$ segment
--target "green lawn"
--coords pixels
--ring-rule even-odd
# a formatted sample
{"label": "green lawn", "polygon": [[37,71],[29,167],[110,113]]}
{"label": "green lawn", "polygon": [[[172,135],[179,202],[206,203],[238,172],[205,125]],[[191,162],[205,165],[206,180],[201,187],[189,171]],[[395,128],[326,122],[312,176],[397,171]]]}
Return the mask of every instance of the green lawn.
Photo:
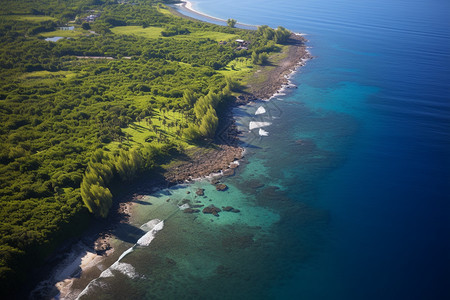
{"label": "green lawn", "polygon": [[116,34],[121,35],[134,35],[146,38],[153,39],[160,38],[161,36],[162,38],[161,33],[164,29],[160,27],[150,27],[144,28],[141,26],[121,26],[117,27],[111,28],[111,31]]}
{"label": "green lawn", "polygon": [[49,20],[56,21],[57,19],[53,17],[48,16],[34,15],[4,15],[0,17],[3,18],[14,19],[22,21],[38,22],[47,21]]}
{"label": "green lawn", "polygon": [[211,31],[197,31],[191,33],[187,35],[178,35],[173,37],[173,38],[178,39],[198,39],[196,40],[205,39],[209,39],[217,41],[217,42],[222,41],[228,41],[233,40],[238,38],[239,36],[237,35],[226,33]]}
{"label": "green lawn", "polygon": [[173,16],[173,15],[170,11],[167,6],[163,5],[158,7],[157,8],[158,12],[159,12],[166,15]]}
{"label": "green lawn", "polygon": [[229,77],[236,81],[240,82],[241,84],[245,84],[246,80],[253,71],[254,73],[254,66],[250,59],[249,58],[239,57],[230,62],[224,69],[218,71],[218,72],[227,77]]}
{"label": "green lawn", "polygon": [[[161,27],[153,27],[153,26],[145,28],[141,26],[121,26],[112,28],[111,29],[112,32],[119,35],[134,35],[150,39],[163,38],[161,33],[164,29]],[[238,36],[233,34],[224,33],[212,31],[196,31],[186,35],[179,35],[171,37],[163,37],[166,38],[171,38],[183,40],[184,39],[194,40],[207,39],[211,39],[217,41],[227,41],[232,40],[238,38]]]}
{"label": "green lawn", "polygon": [[115,150],[119,148],[121,144],[131,147],[140,144],[140,145],[153,144],[161,144],[163,140],[176,142],[186,148],[194,147],[177,134],[180,129],[179,124],[183,125],[187,123],[184,117],[180,112],[155,110],[154,111],[149,123],[146,119],[133,123],[122,130],[128,137],[122,143],[118,142],[113,142],[108,145],[109,150]]}
{"label": "green lawn", "polygon": [[48,72],[50,71],[36,71],[22,74],[19,78],[21,86],[30,87],[28,86],[41,85],[39,84],[51,86],[57,82],[57,80],[63,80],[73,78],[76,74],[76,73],[68,71]]}

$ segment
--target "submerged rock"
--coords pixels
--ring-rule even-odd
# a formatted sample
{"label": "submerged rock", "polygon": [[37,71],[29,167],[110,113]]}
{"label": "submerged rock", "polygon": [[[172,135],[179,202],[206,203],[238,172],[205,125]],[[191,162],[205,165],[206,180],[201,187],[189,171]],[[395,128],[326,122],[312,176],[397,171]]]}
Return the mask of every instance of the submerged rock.
{"label": "submerged rock", "polygon": [[228,169],[227,169],[223,171],[223,175],[227,177],[232,176],[235,174],[235,170],[232,168]]}
{"label": "submerged rock", "polygon": [[218,178],[214,178],[211,180],[211,184],[214,185],[221,183],[220,182]]}
{"label": "submerged rock", "polygon": [[215,205],[211,205],[209,206],[204,208],[203,211],[204,214],[213,214],[213,215],[218,217],[220,215],[217,213],[221,212],[221,209],[217,207],[213,206]]}
{"label": "submerged rock", "polygon": [[182,211],[185,213],[191,213],[189,214],[195,213],[199,213],[200,211],[199,209],[187,208]]}
{"label": "submerged rock", "polygon": [[261,188],[265,186],[265,184],[255,179],[252,179],[247,181],[246,180],[245,185],[253,189],[256,189]]}
{"label": "submerged rock", "polygon": [[216,186],[216,190],[219,191],[224,191],[228,189],[227,185],[223,184],[217,184]]}
{"label": "submerged rock", "polygon": [[229,212],[238,213],[241,211],[238,209],[236,209],[230,206],[226,206],[228,207],[222,207],[222,210],[226,212]]}
{"label": "submerged rock", "polygon": [[199,188],[198,190],[197,188],[196,194],[199,196],[204,196],[204,189]]}
{"label": "submerged rock", "polygon": [[190,207],[195,208],[199,208],[205,206],[202,204],[195,204],[197,205],[193,205]]}

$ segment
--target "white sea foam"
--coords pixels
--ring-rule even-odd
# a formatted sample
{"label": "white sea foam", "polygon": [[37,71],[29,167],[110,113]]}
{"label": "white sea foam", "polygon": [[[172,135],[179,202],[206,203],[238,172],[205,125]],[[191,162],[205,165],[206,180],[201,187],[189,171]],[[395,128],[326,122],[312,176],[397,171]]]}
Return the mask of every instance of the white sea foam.
{"label": "white sea foam", "polygon": [[154,219],[146,223],[141,226],[141,230],[148,230],[148,232],[141,237],[134,246],[125,251],[114,264],[100,274],[100,276],[96,279],[92,280],[78,296],[77,299],[87,294],[91,287],[103,284],[97,281],[101,278],[113,277],[114,275],[112,271],[115,270],[120,272],[132,279],[141,277],[135,270],[135,269],[132,265],[125,263],[121,263],[120,260],[133,251],[137,245],[142,246],[148,246],[155,237],[156,233],[163,229],[164,225],[164,221],[158,219]]}
{"label": "white sea foam", "polygon": [[161,221],[153,227],[150,231],[145,234],[138,240],[136,244],[142,246],[148,246],[155,237],[156,233],[164,228],[164,221]]}
{"label": "white sea foam", "polygon": [[270,134],[268,132],[260,128],[259,131],[259,135],[262,136],[267,136]]}
{"label": "white sea foam", "polygon": [[180,210],[184,210],[188,208],[190,208],[189,204],[186,203],[180,206],[179,207]]}
{"label": "white sea foam", "polygon": [[118,261],[117,261],[107,269],[100,274],[99,278],[105,278],[114,277],[114,275],[112,271],[118,271],[130,278],[132,279],[139,278],[140,276],[135,270],[135,268],[130,264],[126,263],[122,263]]}
{"label": "white sea foam", "polygon": [[122,259],[127,255],[132,252],[133,252],[134,248],[134,246],[130,248],[121,254],[121,255],[117,261],[118,262]]}
{"label": "white sea foam", "polygon": [[105,270],[100,274],[99,278],[106,278],[113,277],[114,275],[111,270],[110,268],[109,268]]}
{"label": "white sea foam", "polygon": [[90,282],[82,292],[77,296],[77,300],[86,295],[89,294],[90,289],[94,287],[98,287],[102,289],[104,289],[108,286],[107,284],[103,282],[97,281],[97,279],[94,279],[94,280]]}
{"label": "white sea foam", "polygon": [[134,267],[130,264],[126,263],[115,262],[110,268],[110,269],[119,271],[120,272],[128,277],[132,279],[140,277],[138,273],[136,272]]}
{"label": "white sea foam", "polygon": [[161,222],[161,220],[157,219],[153,219],[148,222],[142,225],[140,228],[141,229],[147,232],[154,228],[157,224]]}
{"label": "white sea foam", "polygon": [[260,106],[255,113],[255,115],[258,115],[266,113],[266,111],[264,107],[262,106]]}
{"label": "white sea foam", "polygon": [[250,121],[249,126],[249,130],[251,130],[263,127],[269,126],[273,123],[268,122],[264,122]]}

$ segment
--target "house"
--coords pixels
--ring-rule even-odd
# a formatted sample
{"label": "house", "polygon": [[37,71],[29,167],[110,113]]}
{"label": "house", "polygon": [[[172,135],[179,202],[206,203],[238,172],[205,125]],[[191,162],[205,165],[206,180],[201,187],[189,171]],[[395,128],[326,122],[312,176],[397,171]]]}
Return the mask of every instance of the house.
{"label": "house", "polygon": [[100,17],[100,13],[96,14],[91,14],[88,16],[84,18],[82,18],[82,20],[87,22],[91,22],[95,21],[96,18]]}
{"label": "house", "polygon": [[251,42],[247,41],[241,39],[237,39],[234,41],[240,45],[234,50],[248,50],[248,47],[250,43]]}

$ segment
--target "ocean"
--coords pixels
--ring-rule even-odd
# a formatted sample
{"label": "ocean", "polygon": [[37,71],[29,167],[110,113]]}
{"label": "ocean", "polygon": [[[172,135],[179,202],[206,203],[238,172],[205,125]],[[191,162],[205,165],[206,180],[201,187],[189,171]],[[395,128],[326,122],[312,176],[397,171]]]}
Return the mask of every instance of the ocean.
{"label": "ocean", "polygon": [[[450,20],[450,2],[445,0],[289,0],[282,1],[253,0],[197,0],[192,3],[195,10],[223,19],[233,18],[242,23],[284,27],[307,36],[309,49],[314,58],[290,78],[295,88],[287,88],[270,100],[235,109],[236,119],[247,151],[235,175],[222,181],[229,187],[226,191],[218,191],[206,180],[162,190],[146,196],[135,207],[131,224],[119,229],[114,266],[102,265],[103,273],[84,290],[80,299],[450,299]],[[179,207],[187,202],[196,205],[232,206],[240,212],[220,211],[219,216],[183,213]],[[264,127],[249,131],[249,122],[263,122]],[[204,189],[204,197],[196,194],[199,188]]]}

